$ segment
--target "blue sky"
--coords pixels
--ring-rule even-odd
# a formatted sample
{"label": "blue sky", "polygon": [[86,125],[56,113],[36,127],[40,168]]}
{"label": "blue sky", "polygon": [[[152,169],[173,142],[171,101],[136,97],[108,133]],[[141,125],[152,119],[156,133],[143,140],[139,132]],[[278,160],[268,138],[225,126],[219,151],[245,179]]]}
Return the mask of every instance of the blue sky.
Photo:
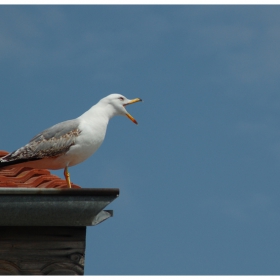
{"label": "blue sky", "polygon": [[[12,151],[27,143],[34,135],[58,122],[77,117],[105,96],[116,91],[130,98],[141,97],[145,102],[129,106],[128,110],[140,124],[135,125],[126,118],[118,117],[111,120],[104,143],[90,159],[70,169],[72,182],[86,188],[120,188],[120,197],[107,207],[114,210],[114,217],[95,227],[88,227],[85,271],[86,275],[121,274],[280,274],[280,246],[279,242],[280,220],[280,93],[280,32],[280,6],[87,6],[0,6],[0,54],[1,128],[0,149]],[[52,172],[63,178],[63,171]]]}

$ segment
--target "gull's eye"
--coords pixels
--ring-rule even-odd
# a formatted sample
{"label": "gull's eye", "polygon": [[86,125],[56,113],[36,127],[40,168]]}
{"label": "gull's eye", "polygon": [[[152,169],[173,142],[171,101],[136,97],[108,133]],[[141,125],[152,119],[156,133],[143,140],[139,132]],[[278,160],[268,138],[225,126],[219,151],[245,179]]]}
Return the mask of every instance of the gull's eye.
{"label": "gull's eye", "polygon": [[122,97],[117,98],[122,101],[124,101],[124,98]]}

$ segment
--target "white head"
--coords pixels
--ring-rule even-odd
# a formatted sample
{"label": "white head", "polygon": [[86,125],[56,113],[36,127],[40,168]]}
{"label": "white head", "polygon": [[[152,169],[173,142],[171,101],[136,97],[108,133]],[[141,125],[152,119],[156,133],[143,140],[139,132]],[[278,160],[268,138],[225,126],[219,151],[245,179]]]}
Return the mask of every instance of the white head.
{"label": "white head", "polygon": [[136,124],[137,124],[137,122],[127,111],[125,107],[128,105],[141,101],[143,101],[139,98],[137,98],[130,100],[128,99],[124,96],[120,94],[115,93],[107,96],[99,101],[99,105],[100,104],[107,106],[110,106],[110,111],[112,112],[112,116],[117,115],[127,116],[130,120]]}

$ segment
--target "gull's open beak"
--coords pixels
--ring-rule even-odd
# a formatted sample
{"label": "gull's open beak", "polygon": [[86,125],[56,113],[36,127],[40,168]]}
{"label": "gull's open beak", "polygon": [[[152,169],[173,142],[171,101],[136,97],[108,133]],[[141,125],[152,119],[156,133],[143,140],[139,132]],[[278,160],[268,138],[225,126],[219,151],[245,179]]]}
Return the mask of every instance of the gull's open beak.
{"label": "gull's open beak", "polygon": [[[136,99],[131,100],[127,103],[122,106],[125,106],[138,102],[142,101],[142,99],[138,98],[134,98]],[[130,120],[136,124],[138,124],[136,120],[127,112],[126,115]]]}

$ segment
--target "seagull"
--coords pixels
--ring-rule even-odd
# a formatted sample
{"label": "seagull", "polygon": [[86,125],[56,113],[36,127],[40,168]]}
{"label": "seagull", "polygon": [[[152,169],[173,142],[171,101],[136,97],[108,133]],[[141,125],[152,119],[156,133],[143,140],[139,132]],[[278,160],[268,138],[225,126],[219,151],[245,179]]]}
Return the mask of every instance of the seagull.
{"label": "seagull", "polygon": [[126,106],[143,100],[137,98],[130,100],[120,94],[115,93],[107,96],[101,100],[87,111],[77,118],[59,123],[41,132],[31,139],[29,143],[24,146],[1,158],[0,159],[0,168],[7,166],[14,165],[25,167],[56,170],[59,169],[64,169],[64,174],[68,188],[71,188],[70,174],[68,168],[84,161],[94,153],[100,146],[104,140],[108,123],[112,117],[119,115],[128,117],[133,123],[138,124],[136,120],[126,111]]}

